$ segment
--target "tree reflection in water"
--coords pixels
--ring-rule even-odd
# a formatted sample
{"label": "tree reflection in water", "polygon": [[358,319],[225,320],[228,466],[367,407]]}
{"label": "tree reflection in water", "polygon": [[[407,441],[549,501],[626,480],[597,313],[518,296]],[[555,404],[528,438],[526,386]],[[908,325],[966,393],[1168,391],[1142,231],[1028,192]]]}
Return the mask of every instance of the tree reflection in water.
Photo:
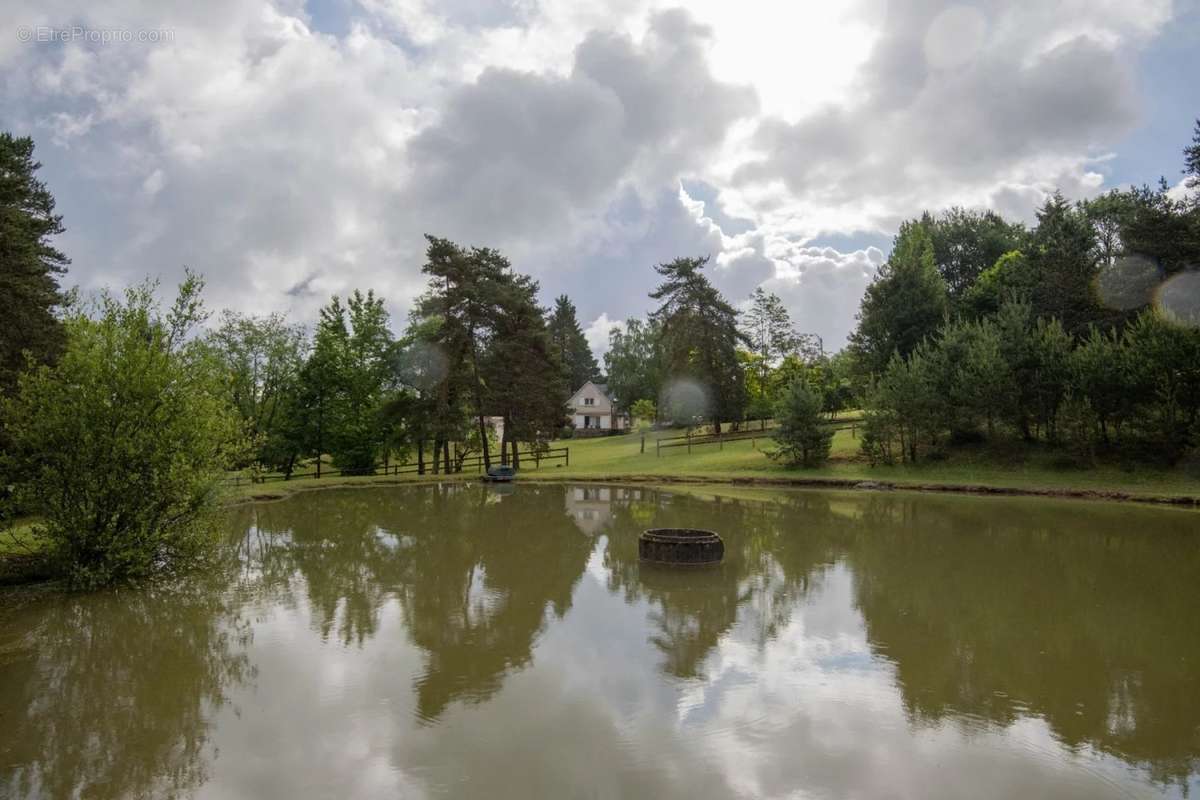
{"label": "tree reflection in water", "polygon": [[[246,551],[250,573],[263,575],[266,583],[304,591],[325,637],[335,631],[343,643],[362,642],[377,632],[381,605],[390,598],[398,600],[408,636],[427,653],[427,668],[416,682],[419,717],[434,721],[452,701],[482,702],[499,689],[505,675],[528,664],[537,635],[545,628],[547,613],[561,618],[570,608],[573,590],[583,571],[594,542],[574,525],[563,507],[561,486],[522,487],[520,491],[502,493],[460,484],[446,484],[409,491],[349,493],[331,515],[316,492],[282,505],[257,508]],[[302,584],[295,585],[293,575],[303,576]]]}
{"label": "tree reflection in water", "polygon": [[[1200,563],[1195,514],[1125,507],[928,495],[702,489],[702,496],[634,487],[523,485],[504,495],[476,485],[443,485],[313,493],[231,512],[234,568],[182,587],[96,595],[31,594],[20,604],[0,602],[0,796],[132,797],[186,794],[203,783],[213,767],[211,718],[251,676],[248,616],[269,625],[274,609],[304,609],[323,662],[294,664],[287,649],[271,652],[281,697],[297,671],[352,663],[372,679],[373,663],[360,657],[385,622],[416,646],[416,666],[406,673],[426,749],[408,763],[420,769],[461,754],[464,731],[505,729],[524,720],[528,731],[624,753],[621,724],[636,716],[686,765],[692,729],[673,727],[681,693],[718,681],[735,653],[746,697],[770,710],[772,731],[791,731],[810,759],[847,766],[828,773],[830,791],[852,785],[863,752],[804,739],[803,731],[846,718],[858,725],[889,702],[901,727],[861,746],[912,745],[925,729],[960,731],[942,742],[950,771],[971,769],[959,745],[980,729],[1004,734],[1024,720],[1041,720],[1066,753],[1100,751],[1142,768],[1159,784],[1185,784],[1200,768]],[[639,564],[636,537],[648,527],[706,527],[722,533],[727,555],[719,567],[675,570]],[[311,714],[379,714],[411,744],[413,720],[366,692],[359,707],[315,704]],[[597,647],[596,613],[624,627],[626,650],[607,653],[601,668],[564,649]],[[480,787],[488,782],[488,753],[516,757],[492,736],[474,761],[453,760]],[[805,670],[824,686],[819,697],[778,690],[779,670]],[[554,687],[564,694],[547,714],[505,716]],[[793,742],[750,733],[755,755],[767,759]],[[816,661],[813,653],[836,639],[856,663]],[[739,722],[728,695],[713,691],[706,712]],[[840,691],[867,683],[887,695],[874,707]],[[529,676],[508,699],[496,696],[517,671]],[[543,640],[543,675],[532,669]],[[621,672],[609,682],[588,668]],[[580,777],[594,765],[575,759]],[[455,704],[473,716],[446,713]]]}
{"label": "tree reflection in water", "polygon": [[204,783],[214,754],[209,746],[209,719],[225,704],[234,686],[253,678],[254,671],[245,652],[251,635],[248,622],[238,616],[223,595],[224,578],[213,577],[170,587],[84,595],[37,592],[21,597],[7,594],[0,620],[0,726],[0,795],[11,798],[36,797],[140,798],[184,795]]}

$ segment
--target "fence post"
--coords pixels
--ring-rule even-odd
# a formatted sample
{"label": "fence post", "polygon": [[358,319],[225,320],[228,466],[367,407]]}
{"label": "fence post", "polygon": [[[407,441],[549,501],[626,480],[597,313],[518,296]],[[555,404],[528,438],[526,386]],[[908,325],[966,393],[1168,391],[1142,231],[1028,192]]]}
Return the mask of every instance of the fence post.
{"label": "fence post", "polygon": [[565,448],[564,447],[565,455],[565,466],[569,467],[569,447]]}

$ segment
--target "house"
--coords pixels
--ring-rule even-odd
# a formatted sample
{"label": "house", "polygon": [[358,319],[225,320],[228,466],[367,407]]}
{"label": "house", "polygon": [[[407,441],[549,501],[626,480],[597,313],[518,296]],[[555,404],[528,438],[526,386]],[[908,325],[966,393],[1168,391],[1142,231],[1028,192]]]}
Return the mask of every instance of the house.
{"label": "house", "polygon": [[629,430],[631,426],[629,414],[618,407],[617,399],[610,394],[606,385],[587,381],[571,397],[568,402],[577,435],[601,435]]}

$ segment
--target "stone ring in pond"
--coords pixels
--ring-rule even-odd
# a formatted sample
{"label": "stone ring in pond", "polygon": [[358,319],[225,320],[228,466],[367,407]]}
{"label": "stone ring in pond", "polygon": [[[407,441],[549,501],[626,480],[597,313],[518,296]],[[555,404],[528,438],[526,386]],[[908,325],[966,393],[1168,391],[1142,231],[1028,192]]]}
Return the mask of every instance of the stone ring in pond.
{"label": "stone ring in pond", "polygon": [[715,564],[722,560],[724,552],[724,544],[719,535],[710,530],[683,528],[659,528],[645,530],[639,538],[639,557],[643,560],[659,563],[682,564]]}

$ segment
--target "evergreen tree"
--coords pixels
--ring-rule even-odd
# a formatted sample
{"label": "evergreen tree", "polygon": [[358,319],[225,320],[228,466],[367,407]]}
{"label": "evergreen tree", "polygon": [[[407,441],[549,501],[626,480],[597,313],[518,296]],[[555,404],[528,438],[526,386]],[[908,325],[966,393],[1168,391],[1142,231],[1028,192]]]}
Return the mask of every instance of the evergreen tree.
{"label": "evergreen tree", "polygon": [[574,392],[587,381],[599,379],[600,373],[599,367],[577,319],[575,307],[566,294],[557,297],[548,324],[548,328],[553,354],[561,366],[564,384],[568,387],[567,392]]}
{"label": "evergreen tree", "polygon": [[57,278],[66,271],[69,259],[50,244],[50,238],[63,232],[61,216],[54,214],[55,202],[45,185],[35,175],[41,164],[33,159],[33,139],[16,137],[4,131],[0,136],[0,318],[5,321],[0,327],[0,395],[11,393],[15,388],[18,373],[26,367],[26,353],[37,363],[52,363],[64,347],[65,339],[62,325],[54,310],[64,302]]}
{"label": "evergreen tree", "polygon": [[738,346],[750,344],[739,329],[737,312],[711,284],[702,271],[708,260],[708,256],[700,258],[678,258],[671,262],[657,265],[654,269],[664,280],[649,296],[662,303],[651,317],[661,325],[664,365],[672,380],[689,378],[699,383],[707,393],[708,415],[713,421],[715,432],[720,433],[722,420],[741,420],[746,400],[742,368],[737,356]]}
{"label": "evergreen tree", "polygon": [[1047,199],[1037,216],[1038,224],[1032,235],[1029,249],[1026,256],[1033,282],[1030,298],[1036,316],[1059,319],[1068,332],[1081,332],[1101,315],[1095,300],[1093,286],[1097,274],[1094,231],[1083,213],[1071,207],[1059,193]]}
{"label": "evergreen tree", "polygon": [[791,466],[817,467],[828,459],[833,437],[833,429],[822,417],[824,399],[819,389],[814,389],[806,378],[802,376],[790,383],[785,395],[774,412],[779,425],[773,436],[779,448],[770,454],[774,458],[780,458]]}
{"label": "evergreen tree", "polygon": [[513,467],[519,467],[519,442],[524,441],[538,447],[560,429],[566,420],[565,398],[568,392],[563,375],[558,369],[543,310],[536,303],[538,284],[526,275],[511,275],[504,285],[495,321],[495,333],[484,359],[483,371],[488,389],[487,406],[504,419],[504,440],[501,444],[502,456],[506,454],[505,446],[511,447]]}
{"label": "evergreen tree", "polygon": [[1200,188],[1200,117],[1195,122],[1192,143],[1184,149],[1184,157],[1185,161],[1183,173],[1186,177],[1186,185],[1190,188]]}
{"label": "evergreen tree", "polygon": [[499,252],[486,248],[465,249],[448,240],[428,236],[427,262],[422,270],[429,276],[429,291],[419,303],[420,315],[440,320],[431,343],[440,350],[446,360],[447,372],[439,391],[438,412],[440,434],[435,441],[435,457],[440,448],[444,463],[449,463],[449,438],[456,423],[457,410],[464,389],[471,405],[486,467],[490,467],[491,455],[488,443],[484,386],[480,363],[481,355],[494,333],[494,326],[502,288],[506,282],[510,264]]}
{"label": "evergreen tree", "polygon": [[894,242],[892,253],[864,294],[858,319],[859,323],[851,341],[864,367],[876,375],[883,372],[893,355],[908,356],[923,339],[935,332],[947,312],[946,284],[935,268],[933,244],[927,221],[911,221],[903,224]]}

